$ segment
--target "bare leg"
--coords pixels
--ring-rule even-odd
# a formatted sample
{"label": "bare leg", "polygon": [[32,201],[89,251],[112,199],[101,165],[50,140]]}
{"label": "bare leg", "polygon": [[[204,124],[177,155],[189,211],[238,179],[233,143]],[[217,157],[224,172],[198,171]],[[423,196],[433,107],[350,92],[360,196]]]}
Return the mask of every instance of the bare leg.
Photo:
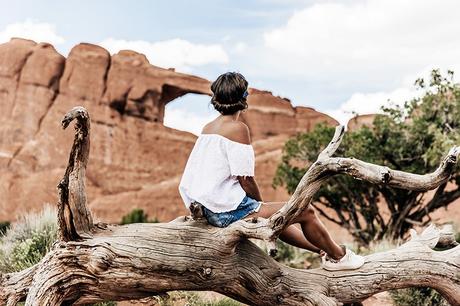
{"label": "bare leg", "polygon": [[[281,233],[280,238],[283,241],[291,245],[317,253],[319,253],[321,250],[313,244],[307,240],[305,236],[302,231],[294,225],[290,225]],[[267,218],[280,209],[286,202],[271,202],[269,203],[263,203],[258,213],[252,214],[250,215],[251,217],[256,216]]]}
{"label": "bare leg", "polygon": [[[293,222],[301,224],[302,231],[299,231],[297,228],[290,226],[281,234],[280,238],[284,241],[292,245],[316,252],[323,250],[330,256],[335,259],[341,258],[344,254],[343,250],[331,237],[329,233],[317,216],[313,208],[309,207],[302,212]],[[264,218],[268,218],[281,208],[286,202],[272,202],[270,203],[264,203],[261,207],[258,213],[251,214],[251,216],[259,216]],[[302,232],[304,235],[298,235]]]}
{"label": "bare leg", "polygon": [[346,254],[345,252],[332,238],[322,222],[317,216],[315,210],[311,207],[309,207],[298,217],[302,230],[308,240],[327,253],[331,257],[335,259],[339,259]]}
{"label": "bare leg", "polygon": [[306,239],[302,231],[294,225],[291,225],[288,227],[281,233],[280,238],[283,241],[291,245],[317,253],[320,253],[321,250]]}

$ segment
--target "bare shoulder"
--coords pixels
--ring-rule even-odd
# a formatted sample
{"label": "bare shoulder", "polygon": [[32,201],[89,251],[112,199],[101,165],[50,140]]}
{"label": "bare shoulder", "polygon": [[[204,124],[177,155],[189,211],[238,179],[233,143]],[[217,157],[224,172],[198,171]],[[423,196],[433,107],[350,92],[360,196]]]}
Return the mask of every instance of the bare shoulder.
{"label": "bare shoulder", "polygon": [[202,129],[202,133],[209,133],[211,126],[212,122],[210,122],[206,124]]}
{"label": "bare shoulder", "polygon": [[222,131],[222,135],[233,141],[234,141],[245,144],[250,144],[251,140],[250,139],[250,132],[248,126],[244,123],[240,121],[233,121],[231,122],[227,122],[223,128]]}
{"label": "bare shoulder", "polygon": [[250,132],[248,126],[244,122],[238,121],[222,121],[218,118],[208,123],[203,127],[202,132],[204,134],[218,134],[227,138],[233,141],[245,144],[250,144]]}

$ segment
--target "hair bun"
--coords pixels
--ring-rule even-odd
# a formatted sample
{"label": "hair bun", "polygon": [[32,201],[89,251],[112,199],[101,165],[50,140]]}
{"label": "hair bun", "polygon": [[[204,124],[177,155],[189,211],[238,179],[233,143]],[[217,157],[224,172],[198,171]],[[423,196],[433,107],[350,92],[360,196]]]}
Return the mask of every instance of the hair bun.
{"label": "hair bun", "polygon": [[214,93],[211,99],[211,103],[217,111],[224,115],[233,114],[240,110],[245,110],[248,106],[246,100],[248,94],[247,90],[248,84],[244,76],[236,72],[228,72],[219,76],[211,85],[211,91]]}
{"label": "hair bun", "polygon": [[248,109],[248,105],[245,99],[243,99],[235,103],[227,104],[221,103],[215,99],[214,95],[211,99],[211,103],[216,110],[220,113],[225,114],[231,114],[235,113],[240,110]]}

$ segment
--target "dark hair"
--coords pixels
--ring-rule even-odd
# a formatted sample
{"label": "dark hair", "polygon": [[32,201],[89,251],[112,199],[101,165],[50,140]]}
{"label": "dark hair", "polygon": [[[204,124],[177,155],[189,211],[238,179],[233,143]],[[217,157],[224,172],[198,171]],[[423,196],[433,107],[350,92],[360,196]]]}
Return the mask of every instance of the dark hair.
{"label": "dark hair", "polygon": [[228,72],[219,76],[211,85],[211,91],[214,93],[211,99],[211,103],[217,111],[223,115],[228,115],[233,114],[240,110],[245,110],[248,106],[246,101],[247,99],[247,95],[248,83],[242,74],[235,72]]}

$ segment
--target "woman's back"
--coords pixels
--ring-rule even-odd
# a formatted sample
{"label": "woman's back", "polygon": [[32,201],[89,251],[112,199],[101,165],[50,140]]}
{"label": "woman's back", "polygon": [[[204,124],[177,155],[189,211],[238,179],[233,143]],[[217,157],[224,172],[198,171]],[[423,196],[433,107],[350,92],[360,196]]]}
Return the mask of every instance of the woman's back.
{"label": "woman's back", "polygon": [[[252,147],[249,143],[249,137],[247,127],[242,122],[224,122],[228,120],[215,120],[204,127],[202,134],[198,138],[188,160],[179,186],[179,190],[184,202],[188,208],[193,201],[199,202],[204,206],[215,213],[234,210],[240,203],[246,195],[237,178],[239,176],[254,176],[254,152]],[[240,142],[235,140],[247,142],[247,143]]]}
{"label": "woman's back", "polygon": [[180,183],[179,190],[187,208],[194,201],[200,202],[203,206],[215,213],[231,211],[238,207],[246,196],[246,192],[239,182],[238,176],[254,176],[254,152],[250,143],[248,126],[238,120],[241,111],[247,108],[246,99],[248,95],[247,89],[248,83],[240,73],[227,73],[220,76],[210,87],[213,94],[211,102],[214,107],[221,115],[206,125],[197,140],[188,160]]}

